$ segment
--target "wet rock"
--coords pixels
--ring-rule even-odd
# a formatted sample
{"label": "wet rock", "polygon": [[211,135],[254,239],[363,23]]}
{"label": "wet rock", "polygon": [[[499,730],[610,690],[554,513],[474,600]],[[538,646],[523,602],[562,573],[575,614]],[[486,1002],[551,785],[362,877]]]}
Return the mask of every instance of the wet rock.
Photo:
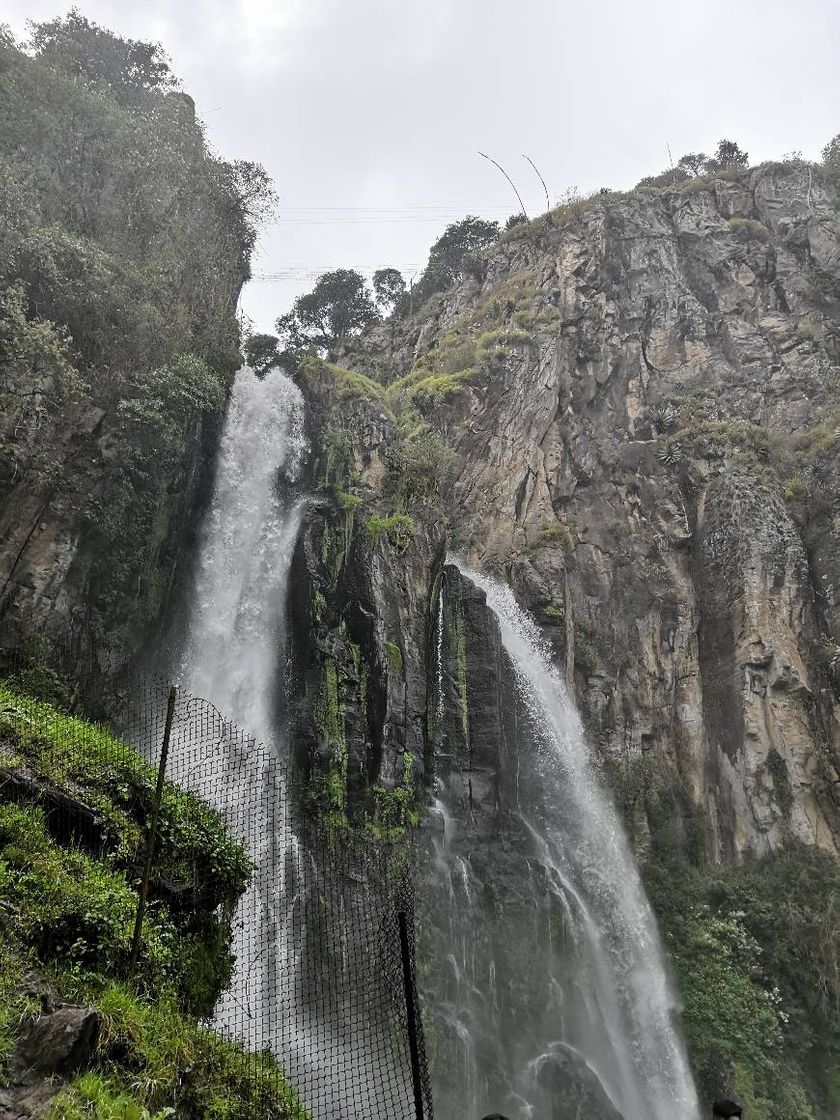
{"label": "wet rock", "polygon": [[66,1074],[85,1067],[91,1060],[98,1038],[100,1026],[99,1015],[93,1009],[73,1006],[68,1006],[39,1017],[19,1045],[16,1057],[20,1066],[46,1074]]}
{"label": "wet rock", "polygon": [[561,1044],[551,1056],[541,1060],[537,1081],[551,1094],[553,1120],[625,1120],[612,1103],[597,1075],[573,1049]]}
{"label": "wet rock", "polygon": [[725,1118],[725,1120],[730,1120],[735,1117],[741,1117],[743,1114],[743,1109],[740,1104],[730,1099],[722,1099],[714,1101],[712,1111],[713,1117]]}

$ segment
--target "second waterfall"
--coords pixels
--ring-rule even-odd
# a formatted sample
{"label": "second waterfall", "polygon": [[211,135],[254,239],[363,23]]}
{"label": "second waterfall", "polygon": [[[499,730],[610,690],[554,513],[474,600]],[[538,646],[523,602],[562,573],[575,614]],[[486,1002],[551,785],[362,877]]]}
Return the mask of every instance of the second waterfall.
{"label": "second waterfall", "polygon": [[435,967],[427,974],[426,993],[438,1116],[447,1120],[499,1110],[517,1119],[581,1116],[588,1120],[697,1119],[698,1102],[678,1029],[656,926],[616,810],[602,784],[578,714],[535,622],[517,604],[510,588],[460,564],[451,564],[444,585],[447,602],[439,617],[439,683],[449,716],[440,729],[438,790],[428,825],[436,832],[426,904],[434,916],[425,952]]}

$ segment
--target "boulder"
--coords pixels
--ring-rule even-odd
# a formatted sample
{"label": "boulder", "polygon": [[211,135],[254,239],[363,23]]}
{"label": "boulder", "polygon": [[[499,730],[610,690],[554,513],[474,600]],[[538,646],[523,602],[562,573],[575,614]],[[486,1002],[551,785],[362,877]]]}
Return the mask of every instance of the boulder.
{"label": "boulder", "polygon": [[586,1062],[574,1049],[563,1044],[558,1044],[552,1053],[541,1061],[538,1073],[538,1082],[552,1097],[552,1120],[625,1120],[614,1106],[596,1074]]}
{"label": "boulder", "polygon": [[45,1074],[66,1074],[82,1068],[91,1061],[98,1038],[100,1026],[99,1014],[90,1008],[67,1006],[37,1019],[19,1045],[17,1057],[20,1065]]}

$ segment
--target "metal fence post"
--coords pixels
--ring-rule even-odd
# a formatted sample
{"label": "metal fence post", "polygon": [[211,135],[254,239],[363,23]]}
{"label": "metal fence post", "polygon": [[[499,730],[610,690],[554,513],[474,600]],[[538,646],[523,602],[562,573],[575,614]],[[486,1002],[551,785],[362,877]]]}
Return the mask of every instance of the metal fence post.
{"label": "metal fence post", "polygon": [[177,695],[177,687],[172,685],[169,692],[163,740],[157,774],[157,779],[150,817],[143,873],[139,890],[138,902],[129,963],[129,974],[133,975],[137,965],[140,947],[143,920],[145,913],[147,895],[157,837],[158,817],[162,799],[172,726]]}
{"label": "metal fence post", "polygon": [[403,973],[408,1032],[409,1047],[416,1116],[417,1120],[424,1120],[424,1103],[420,1067],[417,1021],[417,1013],[406,911],[398,911],[398,917]]}

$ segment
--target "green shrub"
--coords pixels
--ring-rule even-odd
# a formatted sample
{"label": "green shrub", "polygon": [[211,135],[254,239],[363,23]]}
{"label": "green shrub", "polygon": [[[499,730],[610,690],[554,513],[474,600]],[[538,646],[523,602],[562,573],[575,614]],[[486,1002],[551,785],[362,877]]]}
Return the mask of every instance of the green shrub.
{"label": "green shrub", "polygon": [[768,230],[761,222],[751,219],[736,217],[728,219],[728,225],[735,236],[744,241],[759,241],[763,242],[768,240],[770,235]]}
{"label": "green shrub", "polygon": [[455,458],[454,452],[447,448],[438,434],[430,425],[414,414],[406,413],[401,418],[398,438],[388,449],[386,456],[387,472],[384,488],[386,496],[400,509],[412,508],[429,504],[438,498]]}
{"label": "green shrub", "polygon": [[[833,857],[813,847],[793,843],[777,854],[736,867],[693,865],[663,844],[654,832],[654,849],[645,866],[645,879],[675,971],[683,1007],[683,1021],[692,1062],[702,1088],[708,1093],[732,1089],[743,1094],[752,1116],[766,1120],[802,1120],[835,1107],[839,1100],[833,1072],[840,1064],[840,865]],[[721,1076],[734,1065],[734,1085],[722,1086]],[[662,822],[651,805],[657,827]]]}
{"label": "green shrub", "polygon": [[366,533],[369,545],[372,549],[377,547],[383,539],[387,539],[397,553],[402,555],[410,546],[415,536],[415,525],[411,517],[405,514],[394,514],[384,518],[373,516],[369,518],[366,524]]}
{"label": "green shrub", "polygon": [[343,491],[338,491],[335,496],[338,503],[341,509],[346,512],[352,512],[359,508],[363,504],[363,500],[361,496]]}
{"label": "green shrub", "polygon": [[563,522],[556,521],[542,526],[540,536],[540,543],[544,545],[556,543],[561,544],[565,552],[570,553],[574,551],[575,545],[575,538],[569,526]]}

